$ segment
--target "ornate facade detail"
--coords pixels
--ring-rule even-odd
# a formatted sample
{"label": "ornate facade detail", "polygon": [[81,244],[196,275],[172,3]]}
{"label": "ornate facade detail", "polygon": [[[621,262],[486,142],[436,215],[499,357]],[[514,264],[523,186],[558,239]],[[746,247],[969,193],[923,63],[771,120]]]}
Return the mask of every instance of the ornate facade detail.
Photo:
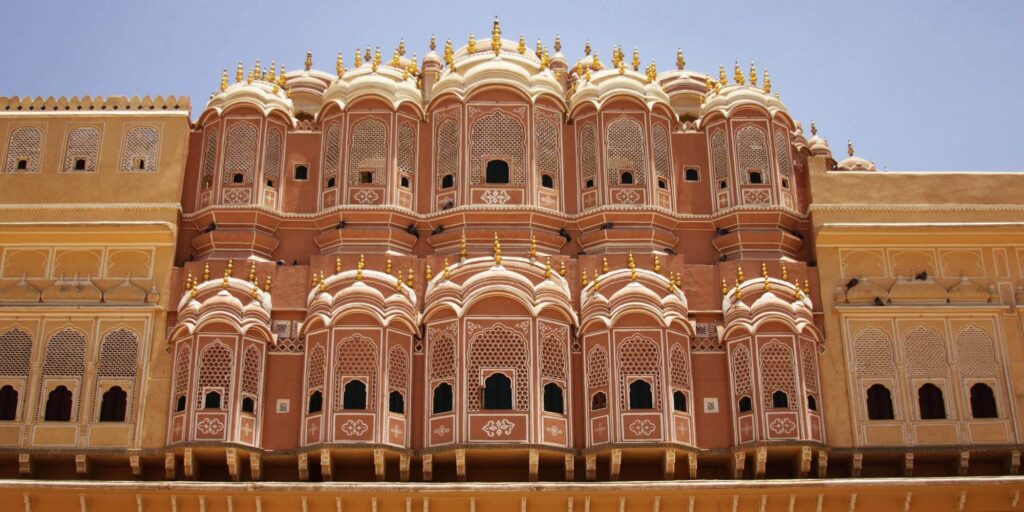
{"label": "ornate facade detail", "polygon": [[624,117],[620,117],[607,124],[605,168],[607,169],[607,180],[610,185],[621,185],[622,173],[627,172],[631,173],[635,184],[642,185],[646,184],[647,162],[647,147],[642,126],[635,120]]}
{"label": "ornate facade detail", "polygon": [[[349,183],[353,185],[364,184],[375,184],[380,185],[385,183],[388,160],[388,134],[387,124],[375,118],[367,118],[354,123],[351,129],[351,139],[348,155]],[[369,172],[371,179],[367,181],[362,181],[361,173]]]}

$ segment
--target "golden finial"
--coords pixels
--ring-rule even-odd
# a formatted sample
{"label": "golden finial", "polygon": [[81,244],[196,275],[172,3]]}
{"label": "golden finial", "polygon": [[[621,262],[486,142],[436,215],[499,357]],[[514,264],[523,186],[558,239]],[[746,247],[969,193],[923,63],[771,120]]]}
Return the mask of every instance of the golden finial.
{"label": "golden finial", "polygon": [[556,53],[561,51],[562,46],[561,43],[559,34],[556,33],[555,39],[554,42],[553,47]]}
{"label": "golden finial", "polygon": [[467,51],[470,55],[476,52],[476,42],[474,33],[471,32],[469,35],[469,38],[467,46]]}
{"label": "golden finial", "polygon": [[491,48],[495,55],[499,55],[501,48],[501,32],[499,19],[496,15],[492,27],[492,33]]}
{"label": "golden finial", "polygon": [[809,294],[811,290],[810,289],[809,280],[805,279],[804,282],[803,292],[806,294]]}
{"label": "golden finial", "polygon": [[364,51],[364,55],[363,57],[365,62],[370,63],[371,63],[372,59],[372,50],[371,48],[368,44]]}
{"label": "golden finial", "polygon": [[600,284],[599,281],[599,276],[597,272],[595,270],[593,282],[592,291],[597,292],[599,289]]}
{"label": "golden finial", "polygon": [[616,68],[620,68],[622,63],[621,51],[619,47],[613,47],[612,58],[612,67]]}
{"label": "golden finial", "polygon": [[581,285],[585,288],[588,284],[588,278],[587,274],[586,269],[582,269],[581,278]]}
{"label": "golden finial", "polygon": [[390,64],[391,66],[396,68],[400,66],[400,57],[398,48],[396,48],[393,53],[392,60],[391,58]]}
{"label": "golden finial", "polygon": [[647,77],[648,83],[652,83],[656,81],[657,75],[656,63],[653,60],[649,66],[648,65],[647,72]]}
{"label": "golden finial", "polygon": [[449,280],[450,270],[448,258],[445,258],[444,260],[443,275],[443,279],[445,280]]}
{"label": "golden finial", "polygon": [[853,157],[854,155],[854,147],[852,143],[852,140],[848,140],[848,144],[847,149],[848,156]]}
{"label": "golden finial", "polygon": [[538,38],[536,41],[535,50],[535,55],[539,58],[541,57],[543,49],[542,41]]}
{"label": "golden finial", "polygon": [[255,300],[258,299],[259,293],[259,288],[258,284],[254,283],[252,284],[251,297],[251,298]]}
{"label": "golden finial", "polygon": [[638,71],[641,63],[639,56],[638,48],[634,47],[631,63],[634,71]]}
{"label": "golden finial", "polygon": [[389,257],[386,262],[386,264],[385,273],[390,274],[392,274],[392,261]]}
{"label": "golden finial", "polygon": [[341,78],[345,70],[343,60],[343,55],[340,50],[337,55],[336,62],[336,74],[338,78]]}
{"label": "golden finial", "polygon": [[429,50],[431,51],[435,51],[436,49],[436,39],[434,34],[431,34],[429,45]]}
{"label": "golden finial", "polygon": [[602,268],[601,266],[602,273],[606,273],[610,270],[609,269],[608,261],[606,256],[603,256],[602,263]]}
{"label": "golden finial", "polygon": [[236,83],[240,82],[242,81],[244,76],[243,65],[242,61],[239,61],[236,70],[235,79]]}
{"label": "golden finial", "polygon": [[756,88],[757,84],[757,74],[755,64],[753,61],[751,61],[749,71],[749,81],[751,86]]}
{"label": "golden finial", "polygon": [[765,277],[764,280],[764,289],[765,291],[769,291],[771,287],[770,285],[770,281],[768,277]]}
{"label": "golden finial", "polygon": [[260,59],[256,59],[255,64],[253,70],[255,79],[260,79],[261,75],[261,64]]}
{"label": "golden finial", "polygon": [[624,75],[625,71],[625,66],[624,62],[619,62],[618,66],[617,64],[618,71],[620,75]]}
{"label": "golden finial", "polygon": [[453,71],[454,71],[454,56],[452,44],[450,39],[447,39],[445,44],[444,53],[444,60],[447,67]]}
{"label": "golden finial", "polygon": [[587,56],[591,55],[591,51],[592,51],[589,39],[587,39],[585,45],[584,52],[585,56]]}
{"label": "golden finial", "polygon": [[248,280],[251,282],[256,282],[256,265],[255,261],[251,261],[249,270],[248,275]]}
{"label": "golden finial", "polygon": [[714,84],[715,88],[715,92],[716,94],[720,94],[721,90],[721,87],[723,87],[723,85],[721,82],[717,82]]}
{"label": "golden finial", "polygon": [[404,81],[408,79],[410,75],[408,66],[401,68],[402,70],[402,80]]}
{"label": "golden finial", "polygon": [[375,47],[372,64],[371,68],[373,72],[376,72],[381,62],[381,55],[379,46]]}
{"label": "golden finial", "polygon": [[723,277],[721,284],[721,289],[723,296],[727,295],[729,290],[728,285],[725,279]]}
{"label": "golden finial", "polygon": [[783,281],[788,281],[788,271],[786,265],[782,264],[784,265],[781,265],[781,277]]}
{"label": "golden finial", "polygon": [[734,66],[734,81],[736,85],[745,85],[745,79],[743,74],[737,61],[735,61]]}
{"label": "golden finial", "polygon": [[406,284],[410,287],[412,287],[414,283],[414,273],[413,268],[409,267],[407,273]]}
{"label": "golden finial", "polygon": [[710,76],[707,76],[705,82],[706,92],[709,94],[714,91],[714,86],[712,80]]}
{"label": "golden finial", "polygon": [[547,257],[545,267],[545,278],[550,278],[552,274],[551,261],[550,257]]}
{"label": "golden finial", "polygon": [[627,267],[629,268],[631,275],[631,279],[635,281],[637,273],[636,271],[636,267],[632,252],[629,252],[628,257]]}
{"label": "golden finial", "polygon": [[564,260],[560,260],[559,269],[559,275],[563,277],[566,275],[566,269],[565,260],[563,259]]}
{"label": "golden finial", "polygon": [[550,67],[550,59],[548,50],[545,47],[542,52],[541,59],[541,70],[546,69]]}
{"label": "golden finial", "polygon": [[781,101],[780,95],[781,94],[777,91],[774,92],[774,98],[775,96],[776,100]]}
{"label": "golden finial", "polygon": [[398,52],[400,56],[404,56],[406,53],[406,48],[404,43],[404,39],[400,39],[400,41],[398,47]]}
{"label": "golden finial", "polygon": [[669,293],[673,293],[675,290],[675,283],[671,276],[671,272],[670,275],[667,285],[667,289]]}
{"label": "golden finial", "polygon": [[246,78],[246,82],[247,84],[251,84],[253,82],[254,78],[254,74],[252,70],[250,70],[247,74]]}
{"label": "golden finial", "polygon": [[271,291],[272,287],[271,275],[268,273],[264,281],[264,291],[268,293]]}
{"label": "golden finial", "polygon": [[719,84],[723,85],[724,87],[727,83],[726,75],[725,70],[723,65],[719,65]]}
{"label": "golden finial", "polygon": [[312,54],[311,50],[307,50],[305,59],[304,66],[305,71],[310,71],[312,67]]}
{"label": "golden finial", "polygon": [[222,71],[222,73],[220,83],[220,90],[221,92],[225,91],[228,87],[228,77],[227,72],[225,67]]}
{"label": "golden finial", "polygon": [[402,280],[400,275],[396,276],[395,277],[395,288],[396,292],[401,292],[404,284]]}
{"label": "golden finial", "polygon": [[319,278],[318,283],[320,292],[324,292],[326,288],[325,283],[324,274],[322,270],[321,270],[319,274]]}
{"label": "golden finial", "polygon": [[681,271],[677,271],[676,274],[676,285],[681,288],[683,284],[682,280]]}
{"label": "golden finial", "polygon": [[762,262],[761,267],[761,276],[764,278],[768,278],[768,274],[766,262]]}
{"label": "golden finial", "polygon": [[494,232],[494,237],[493,248],[495,264],[500,265],[502,260],[501,253],[501,248],[500,243],[497,232]]}
{"label": "golden finial", "polygon": [[535,235],[531,235],[531,243],[529,253],[529,257],[534,258],[536,257],[537,253],[537,248],[536,237]]}
{"label": "golden finial", "polygon": [[584,77],[585,81],[590,82],[591,80],[591,72],[590,68],[587,68]]}
{"label": "golden finial", "polygon": [[191,288],[194,278],[192,273],[190,269],[187,275],[186,283],[185,284],[185,288],[187,289]]}
{"label": "golden finial", "polygon": [[598,54],[595,50],[592,55],[593,55],[593,60],[591,66],[594,70],[599,70],[603,69],[603,65],[600,61]]}
{"label": "golden finial", "polygon": [[363,63],[361,51],[358,49],[355,50],[354,59],[354,65],[356,68],[361,67]]}
{"label": "golden finial", "polygon": [[280,68],[278,77],[277,84],[280,88],[285,88],[287,84],[287,79],[285,73],[285,68],[283,64]]}
{"label": "golden finial", "polygon": [[742,298],[742,291],[740,287],[740,283],[738,279],[736,284],[734,296],[736,300],[738,300]]}
{"label": "golden finial", "polygon": [[318,282],[318,278],[316,273],[315,270],[312,274],[311,281],[311,285],[310,283],[311,288],[315,288],[317,286]]}
{"label": "golden finial", "polygon": [[521,34],[520,34],[517,48],[517,52],[521,55],[524,55],[526,50],[525,37]]}
{"label": "golden finial", "polygon": [[192,298],[196,298],[198,296],[198,292],[197,279],[193,279],[190,288],[190,295]]}
{"label": "golden finial", "polygon": [[335,269],[335,273],[340,273],[342,270],[342,264],[340,256],[338,256],[337,258],[336,256]]}
{"label": "golden finial", "polygon": [[677,49],[676,62],[677,70],[684,70],[686,63],[681,49]]}
{"label": "golden finial", "polygon": [[418,75],[418,61],[417,54],[413,53],[411,58],[411,62],[409,66],[409,73],[413,75]]}
{"label": "golden finial", "polygon": [[794,288],[796,289],[796,298],[801,300],[804,296],[804,294],[800,288],[799,278],[793,281]]}
{"label": "golden finial", "polygon": [[654,272],[659,273],[660,273],[661,268],[660,261],[660,256],[656,254],[654,256],[653,264],[653,268]]}
{"label": "golden finial", "polygon": [[433,276],[431,268],[429,264],[426,265],[425,276],[427,281],[433,280]]}
{"label": "golden finial", "polygon": [[763,73],[764,77],[764,81],[763,90],[765,94],[771,94],[771,82],[770,75],[767,69],[764,69]]}
{"label": "golden finial", "polygon": [[737,266],[737,280],[741,282],[745,280],[743,270],[741,266]]}
{"label": "golden finial", "polygon": [[357,265],[357,269],[361,270],[365,269],[365,258],[363,254],[360,254],[359,261],[358,259]]}
{"label": "golden finial", "polygon": [[277,82],[276,81],[276,61],[272,61],[270,69],[267,77],[267,81],[271,83]]}

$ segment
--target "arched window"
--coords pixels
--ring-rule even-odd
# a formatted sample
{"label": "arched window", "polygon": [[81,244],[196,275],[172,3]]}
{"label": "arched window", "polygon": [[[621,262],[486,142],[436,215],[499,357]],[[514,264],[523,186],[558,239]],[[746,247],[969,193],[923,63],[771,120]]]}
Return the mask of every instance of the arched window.
{"label": "arched window", "polygon": [[685,181],[699,181],[699,170],[691,168],[685,170]]}
{"label": "arched window", "polygon": [[65,386],[61,385],[52,390],[49,394],[47,399],[44,417],[44,421],[70,421],[72,408],[72,392]]}
{"label": "arched window", "polygon": [[681,391],[677,390],[673,392],[673,410],[681,412],[687,412],[687,400],[686,395]]}
{"label": "arched window", "polygon": [[320,412],[322,411],[323,403],[323,396],[322,392],[318,390],[309,395],[307,410],[309,414]]}
{"label": "arched window", "polygon": [[406,176],[402,176],[400,179],[400,186],[403,188],[409,188],[410,184],[409,178]]}
{"label": "arched window", "polygon": [[920,415],[921,419],[945,419],[946,415],[943,394],[940,388],[930,383],[926,383],[919,388],[918,392],[918,396]]}
{"label": "arched window", "polygon": [[722,180],[719,185],[720,189],[724,189],[728,188],[728,184],[726,180]]}
{"label": "arched window", "polygon": [[594,187],[594,180],[592,179],[588,179],[585,183],[585,188],[589,189]]}
{"label": "arched window", "polygon": [[868,418],[871,420],[889,420],[894,419],[894,409],[890,390],[881,384],[874,384],[867,389],[867,404]]}
{"label": "arched window", "polygon": [[28,166],[28,160],[26,159],[18,159],[16,169],[19,170],[27,170]]}
{"label": "arched window", "polygon": [[667,180],[663,179],[658,179],[658,185],[659,189],[666,190],[668,189],[668,184]]}
{"label": "arched window", "polygon": [[304,165],[297,165],[294,169],[294,180],[308,180],[308,166]]}
{"label": "arched window", "polygon": [[241,408],[242,412],[249,413],[254,413],[255,407],[255,400],[250,397],[243,397],[241,404]]}
{"label": "arched window", "polygon": [[135,162],[135,169],[140,170],[145,170],[145,159],[141,158],[137,158]]}
{"label": "arched window", "polygon": [[549,174],[543,174],[541,178],[541,185],[543,188],[554,189],[554,184],[552,176]]}
{"label": "arched window", "polygon": [[630,185],[634,184],[634,178],[631,172],[626,171],[621,173],[620,178],[620,185]]}
{"label": "arched window", "polygon": [[389,395],[389,412],[399,414],[404,414],[404,397],[400,391],[394,390]]}
{"label": "arched window", "polygon": [[234,173],[232,177],[232,182],[236,184],[239,184],[244,183],[244,175],[241,173]]}
{"label": "arched window", "polygon": [[343,398],[343,409],[350,410],[366,410],[367,387],[365,383],[360,380],[351,380],[345,384]]}
{"label": "arched window", "polygon": [[334,177],[328,178],[326,184],[326,188],[330,189],[335,187],[336,185],[336,179]]}
{"label": "arched window", "polygon": [[204,400],[204,409],[219,409],[221,406],[221,394],[216,391],[210,391],[205,395]]}
{"label": "arched window", "polygon": [[970,389],[970,400],[972,415],[973,418],[998,418],[995,398],[992,388],[986,384],[982,383],[975,383]]}
{"label": "arched window", "polygon": [[494,373],[485,380],[483,394],[483,408],[491,410],[508,410],[512,409],[512,391],[511,380],[506,375],[499,373]]}
{"label": "arched window", "polygon": [[762,184],[763,180],[761,172],[757,171],[749,171],[749,180],[751,184]]}
{"label": "arched window", "polygon": [[184,411],[187,403],[185,395],[179,395],[176,401],[175,412],[180,412]]}
{"label": "arched window", "polygon": [[85,170],[86,164],[86,160],[84,159],[76,159],[74,163],[74,170],[79,171]]}
{"label": "arched window", "polygon": [[564,414],[564,404],[563,391],[561,387],[554,383],[549,383],[544,386],[543,405],[544,411],[553,413]]}
{"label": "arched window", "polygon": [[273,179],[268,179],[266,183],[268,188],[274,188],[275,184]]}
{"label": "arched window", "polygon": [[444,189],[448,189],[454,187],[454,178],[452,174],[447,174],[442,177],[441,188]]}
{"label": "arched window", "polygon": [[816,398],[812,395],[808,395],[807,398],[807,408],[811,411],[817,411]]}
{"label": "arched window", "polygon": [[742,396],[738,402],[738,406],[739,412],[748,412],[752,410],[752,399],[748,396]]}
{"label": "arched window", "polygon": [[775,391],[772,395],[772,404],[773,408],[789,408],[789,403],[788,396],[785,392],[781,391]]}
{"label": "arched window", "polygon": [[113,386],[103,394],[101,404],[99,421],[104,422],[123,422],[126,416],[127,398],[127,394],[120,386]]}
{"label": "arched window", "polygon": [[488,184],[509,184],[509,166],[507,162],[503,160],[491,160],[487,162],[485,177],[485,182]]}
{"label": "arched window", "polygon": [[784,178],[781,181],[782,188],[787,189],[789,189],[789,180]]}
{"label": "arched window", "polygon": [[603,392],[597,392],[592,396],[591,405],[591,411],[604,410],[607,406],[607,395]]}
{"label": "arched window", "polygon": [[636,379],[629,384],[629,409],[653,409],[653,398],[651,384],[644,380]]}
{"label": "arched window", "polygon": [[437,414],[451,412],[453,409],[453,392],[452,387],[449,383],[442,382],[435,387],[433,391],[433,395],[432,410],[433,414]]}
{"label": "arched window", "polygon": [[0,390],[0,421],[12,421],[16,419],[18,402],[18,392],[10,385],[5,385]]}

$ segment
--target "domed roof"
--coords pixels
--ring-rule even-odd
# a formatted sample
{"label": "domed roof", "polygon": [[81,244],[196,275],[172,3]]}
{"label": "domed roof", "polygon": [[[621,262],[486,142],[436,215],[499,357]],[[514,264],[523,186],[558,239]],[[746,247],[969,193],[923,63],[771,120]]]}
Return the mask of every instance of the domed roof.
{"label": "domed roof", "polygon": [[734,82],[731,86],[727,84],[724,67],[719,67],[719,81],[715,81],[710,77],[705,77],[706,98],[702,110],[703,116],[716,111],[727,118],[738,108],[745,106],[756,106],[765,110],[772,116],[778,113],[782,113],[789,117],[788,111],[779,98],[777,93],[773,96],[771,92],[771,79],[766,69],[763,74],[763,86],[758,86],[756,69],[752,62],[749,74],[749,83],[736,62],[734,69]]}
{"label": "domed roof", "polygon": [[854,155],[854,150],[852,142],[848,142],[848,158],[845,159],[837,164],[837,169],[847,171],[866,171],[873,172],[877,170],[874,163]]}
{"label": "domed roof", "polygon": [[416,83],[416,64],[414,59],[403,57],[404,50],[401,45],[388,63],[382,63],[379,47],[367,62],[363,63],[357,50],[355,66],[345,71],[339,61],[338,70],[341,74],[324,93],[322,108],[333,102],[342,108],[361,98],[371,96],[379,97],[397,109],[399,105],[409,102],[419,111],[422,105],[422,94]]}
{"label": "domed roof", "polygon": [[287,79],[284,75],[277,74],[274,65],[268,70],[262,70],[258,60],[254,67],[247,75],[243,75],[243,67],[240,61],[236,70],[235,83],[229,85],[226,69],[222,74],[220,92],[214,94],[206,105],[204,111],[213,111],[219,114],[236,105],[245,105],[253,107],[267,114],[277,109],[294,122],[293,116],[294,106],[286,91]]}
{"label": "domed roof", "polygon": [[824,157],[828,159],[832,159],[832,155],[831,150],[826,140],[818,136],[815,123],[812,120],[811,127],[812,138],[807,141],[807,146],[812,155]]}

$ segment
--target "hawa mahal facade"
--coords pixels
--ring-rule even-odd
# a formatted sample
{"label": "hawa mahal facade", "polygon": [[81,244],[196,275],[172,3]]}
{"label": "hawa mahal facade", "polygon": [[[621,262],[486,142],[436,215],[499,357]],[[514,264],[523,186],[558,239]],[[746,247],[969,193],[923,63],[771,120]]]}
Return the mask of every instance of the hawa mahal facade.
{"label": "hawa mahal facade", "polygon": [[579,59],[566,58],[557,37],[552,48],[502,38],[497,20],[490,37],[456,47],[449,41],[418,59],[401,44],[387,61],[378,48],[338,56],[332,72],[316,70],[308,53],[303,70],[237,65],[193,121],[188,98],[0,98],[0,496],[12,507],[33,510],[466,510],[1019,510],[1024,370],[1024,271],[1023,178],[1018,174],[881,172],[849,148],[838,158],[811,123],[810,138],[755,67],[707,74],[687,69],[681,52],[668,72],[617,46],[604,62],[588,44]]}

